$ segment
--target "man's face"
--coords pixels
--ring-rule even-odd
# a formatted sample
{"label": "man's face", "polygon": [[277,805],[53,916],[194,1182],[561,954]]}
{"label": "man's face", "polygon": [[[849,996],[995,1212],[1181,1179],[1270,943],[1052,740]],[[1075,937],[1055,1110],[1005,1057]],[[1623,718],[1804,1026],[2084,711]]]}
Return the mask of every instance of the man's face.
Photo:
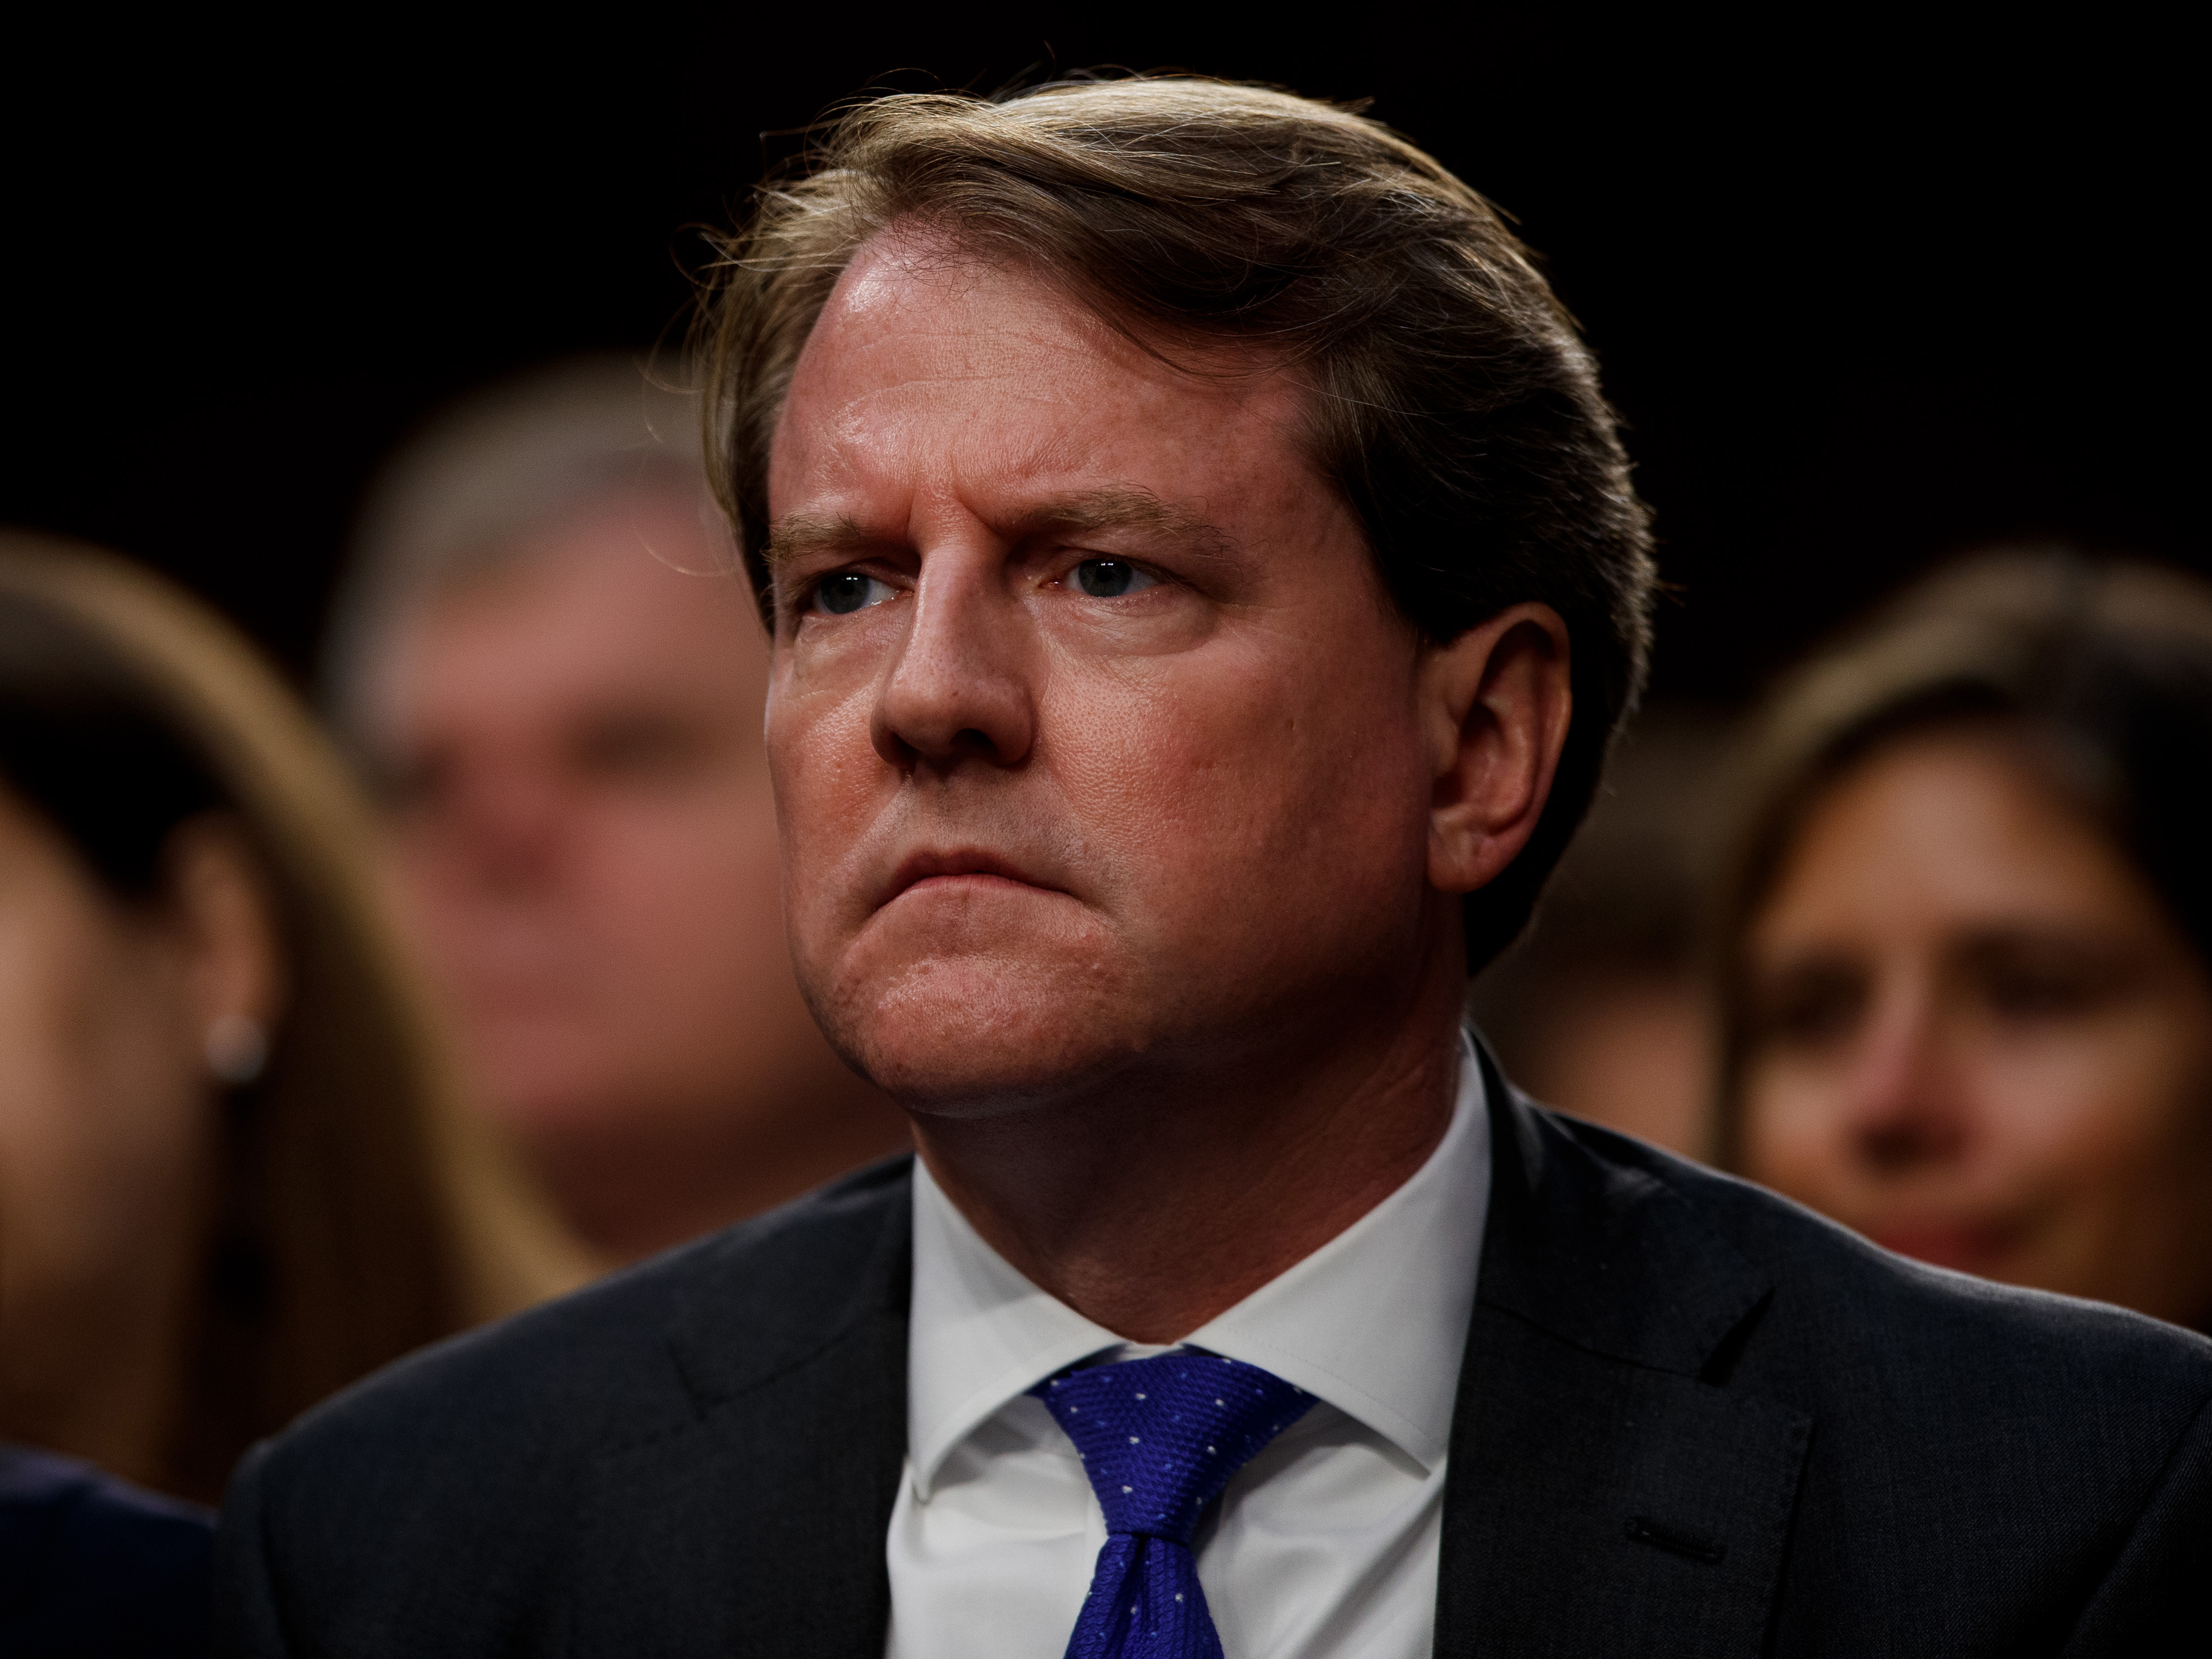
{"label": "man's face", "polygon": [[1302,385],[1251,362],[1212,362],[1203,377],[1164,365],[1054,289],[1029,276],[886,238],[846,271],[800,358],[771,456],[772,568],[778,617],[767,729],[786,856],[786,902],[804,990],[831,1038],[879,1083],[924,1109],[981,1111],[1163,1075],[1275,1063],[1408,984],[1435,897],[1425,884],[1432,764],[1416,708],[1419,654],[1414,633],[1387,605],[1356,518],[1301,453]]}
{"label": "man's face", "polygon": [[791,984],[782,935],[772,799],[758,732],[768,653],[740,586],[721,576],[683,574],[716,563],[693,501],[677,495],[620,497],[549,532],[495,571],[431,596],[392,641],[372,725],[399,795],[394,855],[404,904],[489,1103],[542,1156],[587,1158],[623,1143],[740,1130],[822,1067],[819,1043]]}

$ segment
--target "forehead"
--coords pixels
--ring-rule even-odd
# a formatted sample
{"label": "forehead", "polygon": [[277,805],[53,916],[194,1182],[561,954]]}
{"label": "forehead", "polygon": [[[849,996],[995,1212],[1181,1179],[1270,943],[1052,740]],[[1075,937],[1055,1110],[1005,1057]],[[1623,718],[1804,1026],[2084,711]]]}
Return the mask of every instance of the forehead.
{"label": "forehead", "polygon": [[1876,931],[1893,934],[1951,929],[2003,919],[2088,917],[2131,919],[2155,904],[2105,831],[2065,802],[2021,744],[1996,736],[1936,732],[1885,744],[1844,771],[1812,799],[1758,930],[1765,938]]}
{"label": "forehead", "polygon": [[398,623],[374,673],[373,722],[387,730],[429,718],[562,718],[608,700],[652,695],[739,701],[764,672],[766,650],[752,605],[689,505],[617,499],[530,538],[498,564],[425,591]]}
{"label": "forehead", "polygon": [[1135,485],[1170,501],[1202,501],[1217,523],[1254,495],[1314,482],[1297,439],[1305,391],[1296,377],[1248,353],[1147,349],[1040,275],[981,260],[939,240],[890,234],[864,248],[841,277],[797,364],[770,462],[771,514],[860,510],[868,520],[924,509],[932,499],[952,499],[988,517],[1042,496],[1091,490],[1103,483]]}

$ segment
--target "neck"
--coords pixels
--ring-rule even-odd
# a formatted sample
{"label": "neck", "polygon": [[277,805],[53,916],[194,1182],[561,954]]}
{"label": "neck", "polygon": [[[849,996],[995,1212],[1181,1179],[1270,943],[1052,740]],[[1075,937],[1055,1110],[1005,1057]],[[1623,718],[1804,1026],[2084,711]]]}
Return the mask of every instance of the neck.
{"label": "neck", "polygon": [[[180,1403],[185,1396],[208,1223],[207,1182],[187,1179],[141,1206],[131,1257],[107,1264],[117,1270],[104,1279],[61,1286],[32,1285],[0,1333],[0,1441],[16,1441],[80,1457],[134,1482],[211,1502],[220,1495],[180,1488],[174,1457]],[[41,1297],[38,1291],[66,1290],[66,1300]]]}
{"label": "neck", "polygon": [[[1133,1342],[1176,1342],[1297,1263],[1374,1208],[1420,1168],[1448,1128],[1458,1085],[1463,974],[1455,934],[1410,998],[1402,986],[1369,1001],[1370,1016],[1281,1021],[1285,1034],[1226,1064],[1173,1076],[1127,1077],[1022,1111],[977,1117],[916,1115],[915,1143],[934,1180],[987,1241],[1033,1283],[1088,1318]],[[1298,1030],[1324,1032],[1324,1042],[1297,1041]]]}

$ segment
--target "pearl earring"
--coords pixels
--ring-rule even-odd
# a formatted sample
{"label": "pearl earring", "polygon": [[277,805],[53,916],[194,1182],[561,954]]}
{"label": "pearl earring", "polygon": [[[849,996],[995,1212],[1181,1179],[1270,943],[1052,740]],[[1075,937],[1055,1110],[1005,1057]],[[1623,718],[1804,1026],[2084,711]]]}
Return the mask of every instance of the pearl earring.
{"label": "pearl earring", "polygon": [[258,1022],[239,1014],[226,1014],[213,1021],[204,1037],[204,1051],[208,1067],[219,1080],[233,1085],[250,1083],[261,1074],[268,1056],[267,1034]]}

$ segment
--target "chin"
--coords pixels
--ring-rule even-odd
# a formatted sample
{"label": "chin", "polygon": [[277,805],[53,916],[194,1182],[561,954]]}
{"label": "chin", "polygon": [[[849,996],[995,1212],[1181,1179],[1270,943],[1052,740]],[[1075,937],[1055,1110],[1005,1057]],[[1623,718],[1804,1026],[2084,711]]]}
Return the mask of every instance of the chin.
{"label": "chin", "polygon": [[882,908],[830,951],[800,953],[800,979],[811,1011],[835,1048],[871,1081],[914,1109],[969,1114],[1015,1109],[1121,1069],[1149,1046],[1148,1012],[1163,1000],[1122,939],[1098,915],[1064,895],[1007,885],[975,890],[915,893]]}
{"label": "chin", "polygon": [[1127,1071],[1152,1046],[1131,1000],[1114,994],[1112,977],[1095,964],[1069,965],[977,957],[931,957],[881,978],[848,980],[821,1012],[832,1042],[872,1081],[912,1109],[951,1115],[988,1115],[1018,1109],[1106,1082]]}
{"label": "chin", "polygon": [[622,1125],[625,1115],[610,1106],[623,1100],[626,1091],[602,1085],[594,1075],[573,1071],[558,1076],[536,1069],[497,1079],[486,1092],[489,1114],[523,1145],[549,1149],[575,1144],[594,1144],[606,1138],[610,1127]]}

